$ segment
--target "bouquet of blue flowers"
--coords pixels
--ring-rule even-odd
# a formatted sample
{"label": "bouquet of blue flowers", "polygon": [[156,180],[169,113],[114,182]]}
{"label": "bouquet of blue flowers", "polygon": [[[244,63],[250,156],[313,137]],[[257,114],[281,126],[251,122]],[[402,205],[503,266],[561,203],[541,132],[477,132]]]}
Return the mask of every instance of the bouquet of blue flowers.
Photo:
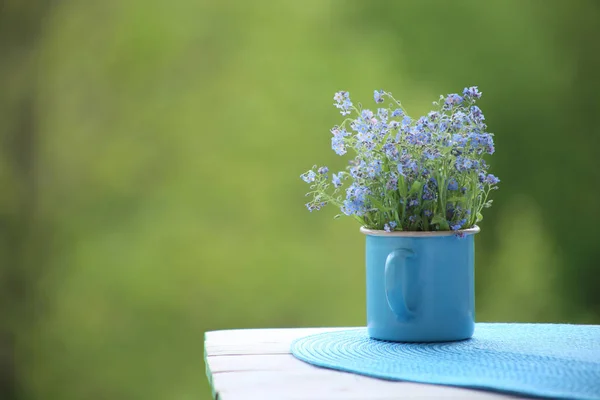
{"label": "bouquet of blue flowers", "polygon": [[374,91],[374,101],[382,106],[374,110],[355,106],[346,91],[337,92],[334,97],[335,105],[346,118],[341,124],[332,128],[332,148],[340,157],[351,151],[355,154],[346,170],[330,175],[327,167],[315,167],[300,176],[311,186],[308,195],[313,199],[305,205],[310,211],[317,210],[330,203],[339,207],[343,215],[352,216],[365,228],[389,231],[428,231],[449,230],[458,231],[472,227],[483,218],[482,209],[491,206],[490,192],[498,188],[499,178],[488,173],[489,165],[483,158],[494,153],[493,133],[488,133],[483,113],[475,103],[482,96],[477,87],[464,88],[464,93],[441,96],[434,104],[435,110],[417,119],[411,118],[391,93],[380,90]]}

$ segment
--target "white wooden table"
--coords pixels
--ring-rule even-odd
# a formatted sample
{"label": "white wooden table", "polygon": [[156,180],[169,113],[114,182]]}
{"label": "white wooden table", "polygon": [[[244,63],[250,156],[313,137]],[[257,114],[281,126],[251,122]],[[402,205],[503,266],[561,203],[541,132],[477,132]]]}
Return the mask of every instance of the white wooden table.
{"label": "white wooden table", "polygon": [[427,399],[476,399],[487,400],[516,399],[517,397],[488,392],[453,387],[381,380],[312,366],[296,359],[290,353],[290,345],[293,340],[306,335],[345,328],[302,328],[300,329],[275,329],[231,330],[207,332],[205,336],[205,351],[207,375],[216,399],[221,400],[358,400]]}

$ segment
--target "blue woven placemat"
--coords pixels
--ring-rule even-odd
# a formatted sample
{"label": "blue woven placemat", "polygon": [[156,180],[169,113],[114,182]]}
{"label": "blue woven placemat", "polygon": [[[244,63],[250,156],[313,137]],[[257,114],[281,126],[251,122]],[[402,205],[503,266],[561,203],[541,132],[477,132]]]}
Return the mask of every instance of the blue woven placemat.
{"label": "blue woven placemat", "polygon": [[314,365],[379,378],[466,387],[557,399],[571,399],[600,400],[600,325],[530,324],[477,323],[473,339],[457,342],[433,343],[396,343],[370,339],[364,328],[323,333],[300,338],[292,343],[291,353],[299,359]]}

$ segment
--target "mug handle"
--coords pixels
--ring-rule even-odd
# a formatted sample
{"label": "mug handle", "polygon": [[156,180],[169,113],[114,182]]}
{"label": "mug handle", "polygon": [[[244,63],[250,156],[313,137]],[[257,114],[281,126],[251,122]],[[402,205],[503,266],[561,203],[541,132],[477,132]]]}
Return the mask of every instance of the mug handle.
{"label": "mug handle", "polygon": [[[387,257],[385,264],[385,289],[386,299],[389,307],[400,320],[405,322],[414,318],[415,310],[411,310],[407,302],[407,294],[402,288],[403,282],[406,282],[408,278],[407,269],[407,259],[416,256],[412,250],[404,248],[392,250]],[[417,282],[407,282],[408,284],[404,287],[412,287],[416,286]]]}

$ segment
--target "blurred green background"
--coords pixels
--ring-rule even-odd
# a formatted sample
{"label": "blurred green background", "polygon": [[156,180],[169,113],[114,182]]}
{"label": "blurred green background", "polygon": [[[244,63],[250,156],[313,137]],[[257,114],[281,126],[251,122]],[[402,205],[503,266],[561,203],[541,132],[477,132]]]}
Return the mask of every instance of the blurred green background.
{"label": "blurred green background", "polygon": [[600,3],[594,0],[548,1],[295,1],[109,0],[94,2],[38,0],[0,0],[0,324],[0,399],[140,399],[207,400],[210,396],[203,365],[203,333],[208,330],[250,327],[344,326],[365,324],[363,239],[353,219],[333,220],[335,209],[309,214],[304,207],[306,186],[298,176],[316,163],[340,169],[345,163],[330,150],[330,127],[341,120],[331,98],[336,90],[350,90],[354,101],[370,102],[374,88],[392,91],[414,116],[427,111],[437,96],[477,84],[485,95],[480,103],[497,143],[491,171],[503,180],[477,236],[477,314],[479,321],[506,321],[600,323],[600,256],[599,75]]}

